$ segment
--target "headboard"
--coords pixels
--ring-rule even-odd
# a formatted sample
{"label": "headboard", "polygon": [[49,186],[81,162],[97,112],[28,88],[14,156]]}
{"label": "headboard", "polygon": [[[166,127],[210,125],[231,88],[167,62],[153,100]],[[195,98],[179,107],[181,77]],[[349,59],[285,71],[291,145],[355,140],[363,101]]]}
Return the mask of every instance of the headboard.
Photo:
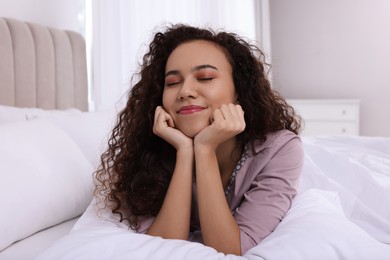
{"label": "headboard", "polygon": [[45,109],[59,109],[76,108],[84,111],[88,111],[88,90],[85,41],[82,36],[75,32],[51,28],[27,22],[20,21],[13,19],[0,17],[0,105],[23,107],[35,107]]}

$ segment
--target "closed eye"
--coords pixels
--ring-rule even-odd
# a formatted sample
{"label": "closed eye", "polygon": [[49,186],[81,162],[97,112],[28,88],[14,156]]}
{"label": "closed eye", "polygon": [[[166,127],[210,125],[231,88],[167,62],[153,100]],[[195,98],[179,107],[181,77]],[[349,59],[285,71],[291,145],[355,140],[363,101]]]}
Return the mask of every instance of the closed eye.
{"label": "closed eye", "polygon": [[182,77],[181,77],[179,72],[174,70],[175,71],[171,71],[167,72],[166,76],[165,77],[165,86],[173,86],[178,84],[182,81]]}
{"label": "closed eye", "polygon": [[210,77],[206,77],[204,78],[198,78],[199,81],[210,81],[214,79],[215,78]]}
{"label": "closed eye", "polygon": [[166,83],[166,86],[173,86],[180,83],[180,81],[176,81],[178,82],[172,82]]}

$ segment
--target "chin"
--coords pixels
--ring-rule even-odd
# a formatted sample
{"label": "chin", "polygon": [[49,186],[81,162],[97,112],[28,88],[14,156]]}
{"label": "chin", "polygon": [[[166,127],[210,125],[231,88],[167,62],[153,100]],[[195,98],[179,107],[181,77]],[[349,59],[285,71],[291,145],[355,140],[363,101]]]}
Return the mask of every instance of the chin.
{"label": "chin", "polygon": [[183,134],[190,138],[194,138],[202,129],[198,130],[194,129],[189,129],[185,130],[181,130]]}
{"label": "chin", "polygon": [[196,125],[190,124],[192,125],[187,125],[183,127],[180,127],[179,130],[185,135],[190,138],[193,138],[206,127],[209,125]]}
{"label": "chin", "polygon": [[175,121],[176,128],[182,132],[185,135],[190,138],[193,138],[204,129],[210,125],[208,117],[207,119],[201,118],[197,118],[196,120],[192,119],[193,120],[181,120]]}

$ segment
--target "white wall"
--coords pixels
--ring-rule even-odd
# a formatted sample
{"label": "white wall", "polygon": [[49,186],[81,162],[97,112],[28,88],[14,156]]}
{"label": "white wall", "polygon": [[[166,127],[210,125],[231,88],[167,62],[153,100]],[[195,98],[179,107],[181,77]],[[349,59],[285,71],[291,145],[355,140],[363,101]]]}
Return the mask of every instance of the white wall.
{"label": "white wall", "polygon": [[374,136],[390,136],[390,19],[390,1],[384,0],[296,0],[292,1],[282,0],[271,0],[270,5],[272,61],[273,65],[273,79],[275,88],[287,98],[352,98],[361,100],[361,118],[360,122],[361,135]]}
{"label": "white wall", "polygon": [[84,18],[79,16],[80,11],[83,10],[85,0],[0,0],[0,17],[7,17],[29,22],[37,23],[43,25],[63,29],[72,30],[84,34],[84,24],[82,20]]}

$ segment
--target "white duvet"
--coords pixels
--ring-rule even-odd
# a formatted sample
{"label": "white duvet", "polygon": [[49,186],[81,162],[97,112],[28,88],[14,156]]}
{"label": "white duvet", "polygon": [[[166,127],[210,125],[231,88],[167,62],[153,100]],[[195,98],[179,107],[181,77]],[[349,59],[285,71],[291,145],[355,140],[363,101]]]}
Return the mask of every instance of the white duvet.
{"label": "white duvet", "polygon": [[375,259],[381,260],[390,259],[390,138],[342,137],[303,137],[305,152],[305,163],[299,193],[294,200],[292,207],[275,231],[258,245],[247,252],[244,256],[224,255],[211,248],[198,243],[178,240],[169,240],[135,233],[122,224],[109,212],[102,212],[97,216],[94,201],[68,235],[62,238],[35,259],[268,259],[280,260],[285,259]]}

